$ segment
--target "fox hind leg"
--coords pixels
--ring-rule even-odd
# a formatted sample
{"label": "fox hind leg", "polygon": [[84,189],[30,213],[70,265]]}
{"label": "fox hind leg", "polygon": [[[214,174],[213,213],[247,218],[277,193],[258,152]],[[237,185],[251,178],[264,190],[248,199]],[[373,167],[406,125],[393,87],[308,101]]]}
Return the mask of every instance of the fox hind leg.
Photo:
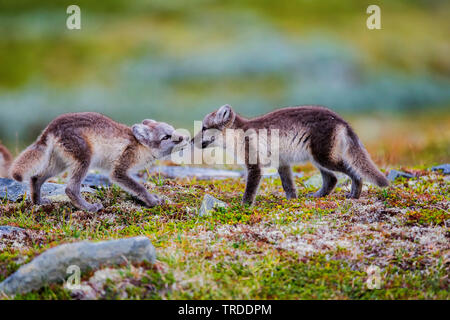
{"label": "fox hind leg", "polygon": [[247,179],[246,186],[244,194],[242,201],[243,204],[252,205],[256,196],[262,176],[261,173],[261,169],[257,166],[248,166],[247,169]]}
{"label": "fox hind leg", "polygon": [[349,194],[346,194],[346,197],[349,198],[358,199],[360,196],[362,190],[363,182],[362,184],[362,179],[350,166],[343,162],[340,162],[338,166],[337,171],[339,171],[347,175],[351,178],[352,182],[351,190]]}
{"label": "fox hind leg", "polygon": [[155,195],[149,193],[143,185],[136,181],[132,178],[125,172],[119,168],[116,168],[112,174],[112,179],[123,188],[131,193],[146,204],[149,207],[153,207],[157,205],[162,205],[164,202],[164,200]]}
{"label": "fox hind leg", "polygon": [[39,173],[35,175],[30,178],[30,192],[32,203],[36,205],[48,204],[50,203],[49,199],[41,198],[41,188],[45,181],[50,178],[62,172],[65,168],[65,164],[61,160],[61,159],[54,154],[52,154],[46,167]]}
{"label": "fox hind leg", "polygon": [[91,161],[92,155],[88,142],[81,138],[76,133],[70,141],[67,137],[64,151],[68,155],[64,158],[71,158],[72,160],[69,166],[69,173],[70,177],[65,191],[73,205],[79,209],[91,212],[96,212],[102,209],[103,207],[101,203],[90,204],[85,200],[81,194],[81,184],[88,172]]}

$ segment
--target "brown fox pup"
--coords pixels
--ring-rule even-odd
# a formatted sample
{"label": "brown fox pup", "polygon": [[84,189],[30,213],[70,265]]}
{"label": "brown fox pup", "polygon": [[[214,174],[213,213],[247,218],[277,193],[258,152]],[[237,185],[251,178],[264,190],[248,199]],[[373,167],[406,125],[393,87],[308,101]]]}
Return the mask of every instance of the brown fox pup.
{"label": "brown fox pup", "polygon": [[88,112],[82,113],[65,114],[52,121],[43,132],[34,144],[30,146],[15,160],[11,169],[11,176],[18,181],[30,179],[31,197],[33,204],[40,204],[44,202],[40,195],[41,186],[47,179],[69,169],[69,180],[66,190],[67,195],[75,206],[80,209],[95,212],[103,208],[100,203],[92,204],[85,201],[80,192],[81,184],[89,169],[96,168],[109,172],[112,180],[137,197],[150,207],[163,203],[162,199],[155,195],[149,194],[144,186],[136,181],[129,175],[129,171],[146,165],[156,160],[170,155],[174,148],[183,146],[189,138],[177,134],[172,126],[152,120],[145,120],[140,124],[136,124],[131,127],[118,123],[103,115],[97,113]]}
{"label": "brown fox pup", "polygon": [[0,142],[0,178],[8,178],[9,176],[9,169],[13,159],[12,156],[6,147],[4,147]]}
{"label": "brown fox pup", "polygon": [[[336,185],[337,179],[333,171],[345,173],[352,179],[351,193],[346,196],[352,198],[360,198],[363,177],[381,187],[388,186],[388,180],[377,168],[354,131],[347,122],[338,115],[327,108],[316,106],[303,106],[283,108],[252,119],[247,119],[235,113],[229,105],[225,105],[218,110],[209,114],[204,118],[202,131],[193,140],[194,144],[203,148],[210,146],[218,146],[227,149],[230,144],[230,137],[239,144],[243,145],[240,151],[235,151],[233,143],[231,152],[246,165],[247,171],[247,181],[243,200],[243,204],[252,204],[255,198],[261,178],[261,169],[266,163],[258,153],[258,148],[264,147],[269,153],[277,151],[278,157],[276,165],[281,179],[282,185],[288,199],[297,197],[297,192],[292,176],[290,164],[311,161],[321,172],[323,184],[320,190],[312,195],[316,197],[322,197],[328,195]],[[277,134],[276,151],[268,138],[264,138],[257,132],[262,129],[266,131],[269,138]],[[256,161],[249,160],[256,155]],[[254,132],[249,135],[245,132]]]}

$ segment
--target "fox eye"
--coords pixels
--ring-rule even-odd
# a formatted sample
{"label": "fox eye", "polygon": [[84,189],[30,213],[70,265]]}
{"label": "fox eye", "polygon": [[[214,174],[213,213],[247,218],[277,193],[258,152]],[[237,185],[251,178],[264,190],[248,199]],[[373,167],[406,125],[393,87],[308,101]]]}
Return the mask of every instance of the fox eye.
{"label": "fox eye", "polygon": [[171,136],[170,135],[166,135],[160,140],[166,140],[170,139]]}

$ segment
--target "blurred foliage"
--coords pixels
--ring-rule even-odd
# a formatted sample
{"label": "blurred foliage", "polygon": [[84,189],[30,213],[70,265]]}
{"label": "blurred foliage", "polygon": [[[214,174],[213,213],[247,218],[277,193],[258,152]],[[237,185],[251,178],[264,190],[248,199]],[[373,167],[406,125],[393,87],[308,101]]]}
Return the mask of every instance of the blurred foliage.
{"label": "blurred foliage", "polygon": [[[98,60],[118,58],[124,59],[150,44],[149,49],[163,53],[175,50],[190,51],[200,44],[204,29],[208,28],[208,43],[219,43],[249,28],[258,29],[260,25],[289,37],[303,37],[308,33],[325,33],[339,41],[347,41],[369,54],[370,63],[380,63],[410,70],[423,69],[446,75],[450,74],[449,44],[447,38],[450,25],[446,16],[450,6],[446,1],[377,1],[382,10],[382,30],[372,31],[365,28],[366,10],[371,1],[336,1],[282,0],[275,3],[265,0],[241,0],[141,1],[112,0],[105,2],[82,0],[76,3],[82,8],[83,28],[81,32],[70,31],[65,28],[66,8],[74,1],[64,0],[57,1],[8,0],[0,2],[0,30],[4,36],[0,42],[1,49],[2,73],[0,77],[0,84],[4,86],[16,86],[24,83],[34,74],[42,75],[50,81],[73,81],[72,77],[60,76],[63,72],[92,75],[92,68],[97,65]],[[50,62],[65,59],[61,67],[54,68]],[[255,27],[251,23],[255,18],[259,20]],[[157,38],[161,30],[165,38]]]}

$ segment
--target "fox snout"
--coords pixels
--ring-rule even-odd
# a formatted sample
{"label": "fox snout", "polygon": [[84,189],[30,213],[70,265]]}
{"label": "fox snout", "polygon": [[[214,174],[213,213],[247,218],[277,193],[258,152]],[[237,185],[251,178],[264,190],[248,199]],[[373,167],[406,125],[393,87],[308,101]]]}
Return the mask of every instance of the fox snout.
{"label": "fox snout", "polygon": [[212,140],[206,141],[202,141],[202,146],[201,144],[202,149],[204,149],[208,147],[214,140],[213,138]]}
{"label": "fox snout", "polygon": [[211,145],[216,139],[216,137],[214,136],[207,136],[202,132],[200,132],[190,140],[190,144],[195,147],[198,148],[204,149]]}

